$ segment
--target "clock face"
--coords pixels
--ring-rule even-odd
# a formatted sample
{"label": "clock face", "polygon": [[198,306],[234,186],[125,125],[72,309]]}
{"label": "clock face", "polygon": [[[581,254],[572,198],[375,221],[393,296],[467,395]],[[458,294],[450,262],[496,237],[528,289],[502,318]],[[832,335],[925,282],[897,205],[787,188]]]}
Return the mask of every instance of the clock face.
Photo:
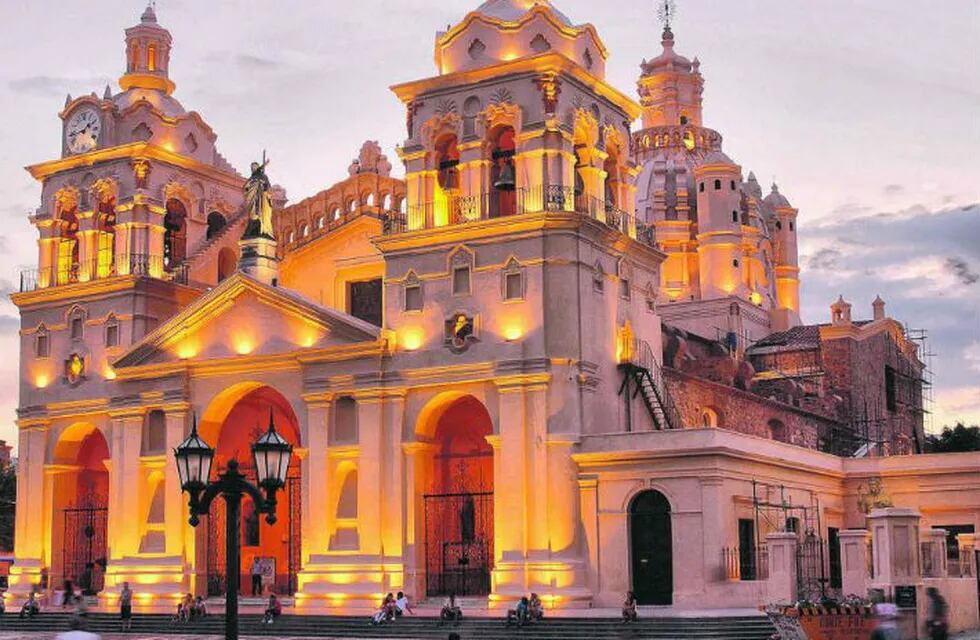
{"label": "clock face", "polygon": [[69,120],[66,127],[66,136],[68,149],[72,153],[83,153],[91,150],[96,147],[101,129],[101,123],[98,112],[90,107],[77,111]]}

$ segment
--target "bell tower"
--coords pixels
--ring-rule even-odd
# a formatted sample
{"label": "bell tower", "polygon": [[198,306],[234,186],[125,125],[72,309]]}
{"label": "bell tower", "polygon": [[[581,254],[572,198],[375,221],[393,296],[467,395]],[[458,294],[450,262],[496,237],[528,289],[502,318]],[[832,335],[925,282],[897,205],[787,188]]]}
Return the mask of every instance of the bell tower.
{"label": "bell tower", "polygon": [[700,63],[696,58],[692,61],[674,52],[674,36],[671,26],[675,11],[671,0],[660,3],[658,14],[664,25],[661,43],[664,51],[651,61],[644,60],[641,65],[641,76],[638,82],[638,90],[643,108],[643,128],[702,124],[702,105],[703,79],[699,70]]}
{"label": "bell tower", "polygon": [[169,32],[158,24],[153,3],[151,1],[141,16],[139,24],[125,30],[126,44],[126,71],[118,82],[123,90],[134,88],[152,89],[162,91],[168,95],[173,93],[175,85],[169,78],[168,73],[172,39]]}

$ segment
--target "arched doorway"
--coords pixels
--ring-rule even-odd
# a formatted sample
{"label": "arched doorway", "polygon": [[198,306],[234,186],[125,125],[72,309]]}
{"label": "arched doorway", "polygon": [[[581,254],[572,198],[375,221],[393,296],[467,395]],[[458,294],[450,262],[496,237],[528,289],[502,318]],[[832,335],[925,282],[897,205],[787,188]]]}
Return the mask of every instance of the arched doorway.
{"label": "arched doorway", "polygon": [[631,544],[632,588],[639,604],[666,605],[672,604],[673,585],[672,564],[671,512],[669,502],[663,494],[654,490],[647,490],[637,495],[630,504],[629,515],[629,528]]}
{"label": "arched doorway", "polygon": [[[300,432],[297,419],[287,399],[271,387],[255,383],[240,383],[219,394],[204,413],[200,426],[201,436],[215,448],[212,479],[224,471],[232,458],[239,460],[241,472],[252,482],[256,482],[251,446],[268,427],[271,409],[277,432],[293,446],[300,446]],[[263,569],[261,591],[266,594],[271,590],[281,595],[294,593],[301,560],[301,525],[300,462],[295,454],[291,460],[285,488],[277,494],[277,523],[269,526],[248,498],[243,500],[241,510],[241,563],[238,568],[243,594],[251,594],[251,571],[256,558]],[[207,519],[196,531],[198,551],[197,562],[206,568],[206,585],[198,585],[210,595],[225,594],[228,569],[225,564],[225,503],[220,499],[213,502]]]}
{"label": "arched doorway", "polygon": [[101,431],[90,423],[75,423],[61,433],[53,453],[53,462],[57,465],[64,465],[63,470],[52,477],[56,528],[52,533],[55,538],[53,548],[62,550],[51,559],[53,586],[60,589],[64,580],[70,580],[87,595],[102,591],[107,560],[108,472],[104,462],[109,459],[109,447]]}
{"label": "arched doorway", "polygon": [[493,565],[493,451],[486,439],[492,432],[492,422],[484,405],[473,396],[466,395],[443,399],[428,418],[434,445],[430,478],[423,498],[424,506],[426,592],[431,597],[453,592],[459,595],[487,595],[490,591],[490,575]]}
{"label": "arched doorway", "polygon": [[218,253],[217,281],[221,282],[228,277],[235,273],[238,261],[238,257],[235,251],[229,247],[223,247]]}
{"label": "arched doorway", "polygon": [[186,255],[187,229],[186,225],[187,211],[183,203],[175,198],[169,198],[166,203],[166,213],[164,217],[164,246],[163,265],[165,269],[171,270],[185,259]]}

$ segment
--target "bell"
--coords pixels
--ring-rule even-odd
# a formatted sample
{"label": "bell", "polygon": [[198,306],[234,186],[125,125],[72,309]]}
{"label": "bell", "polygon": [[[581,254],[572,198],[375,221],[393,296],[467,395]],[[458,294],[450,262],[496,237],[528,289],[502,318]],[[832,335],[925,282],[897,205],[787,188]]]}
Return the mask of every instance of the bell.
{"label": "bell", "polygon": [[439,178],[440,186],[447,191],[459,189],[459,173],[455,166],[445,168],[441,169]]}
{"label": "bell", "polygon": [[501,168],[498,178],[494,183],[494,188],[501,191],[514,191],[516,187],[514,167],[512,161],[506,160]]}

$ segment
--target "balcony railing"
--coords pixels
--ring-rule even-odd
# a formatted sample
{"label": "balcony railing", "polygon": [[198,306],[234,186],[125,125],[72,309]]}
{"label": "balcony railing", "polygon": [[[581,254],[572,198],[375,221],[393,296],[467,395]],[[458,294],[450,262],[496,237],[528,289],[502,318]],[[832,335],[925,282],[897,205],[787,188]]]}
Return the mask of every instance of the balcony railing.
{"label": "balcony railing", "polygon": [[581,214],[594,219],[648,244],[652,243],[652,227],[637,223],[633,215],[597,198],[575,193],[575,188],[558,185],[545,185],[509,191],[495,191],[473,195],[448,195],[445,200],[410,206],[406,213],[388,212],[382,214],[383,234],[389,235],[418,230],[465,224],[522,214],[549,212],[564,212]]}
{"label": "balcony railing", "polygon": [[185,284],[189,284],[186,264],[180,264],[172,269],[166,269],[163,256],[143,254],[123,254],[110,261],[95,260],[66,264],[39,269],[25,269],[20,272],[20,292],[28,292],[40,289],[76,283],[110,278],[121,275],[149,276]]}
{"label": "balcony railing", "polygon": [[766,544],[761,544],[746,548],[738,547],[727,547],[722,549],[726,579],[746,581],[763,580],[768,579],[768,553]]}

